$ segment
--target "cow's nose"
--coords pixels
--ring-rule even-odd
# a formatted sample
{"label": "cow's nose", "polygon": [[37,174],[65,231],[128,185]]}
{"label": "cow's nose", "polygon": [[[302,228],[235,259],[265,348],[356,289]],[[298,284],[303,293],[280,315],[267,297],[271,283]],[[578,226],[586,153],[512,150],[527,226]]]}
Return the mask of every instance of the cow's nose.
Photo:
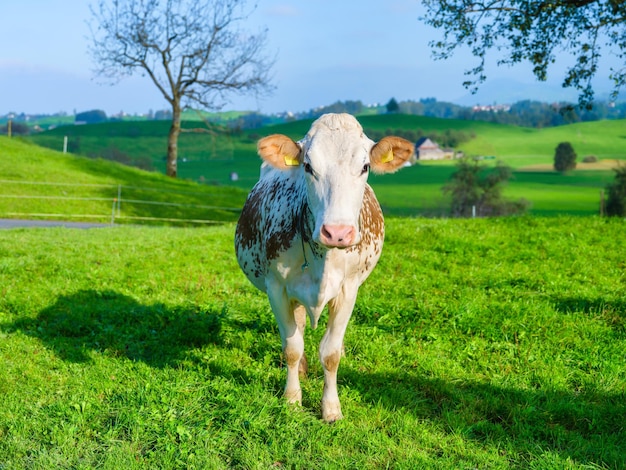
{"label": "cow's nose", "polygon": [[331,247],[347,247],[352,245],[355,238],[356,230],[354,226],[348,225],[329,225],[325,224],[321,226],[320,237],[321,244]]}

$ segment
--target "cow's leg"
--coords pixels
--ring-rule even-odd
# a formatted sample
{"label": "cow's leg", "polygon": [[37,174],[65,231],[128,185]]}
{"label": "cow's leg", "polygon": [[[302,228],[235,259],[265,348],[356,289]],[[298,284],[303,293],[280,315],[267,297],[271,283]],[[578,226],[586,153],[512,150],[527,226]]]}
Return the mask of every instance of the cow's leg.
{"label": "cow's leg", "polygon": [[320,345],[319,355],[324,371],[324,389],[321,406],[323,419],[328,422],[333,422],[342,418],[341,408],[337,388],[337,372],[343,350],[343,338],[355,303],[358,286],[348,288],[344,287],[343,292],[329,303],[329,315],[327,328]]}
{"label": "cow's leg", "polygon": [[278,325],[281,337],[284,356],[287,364],[287,379],[284,394],[288,402],[301,404],[302,395],[299,378],[299,368],[304,352],[303,327],[301,330],[296,319],[295,305],[290,302],[283,287],[279,286],[272,288],[268,285],[268,295],[272,309]]}
{"label": "cow's leg", "polygon": [[[304,332],[306,324],[306,312],[305,308],[301,305],[297,305],[294,309],[294,316],[299,332],[304,339]],[[299,364],[299,375],[302,377],[306,375],[308,371],[308,364],[305,353],[303,351]]]}

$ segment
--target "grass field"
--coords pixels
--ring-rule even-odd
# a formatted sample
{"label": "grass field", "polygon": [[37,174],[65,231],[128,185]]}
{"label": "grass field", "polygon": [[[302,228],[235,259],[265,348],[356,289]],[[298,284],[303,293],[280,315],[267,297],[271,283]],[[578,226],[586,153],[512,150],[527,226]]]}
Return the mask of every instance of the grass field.
{"label": "grass field", "polygon": [[[120,194],[122,198],[119,210],[115,209],[115,223],[149,223],[152,218],[159,218],[158,223],[164,223],[163,218],[174,219],[186,219],[223,222],[237,220],[240,209],[245,201],[246,191],[232,187],[217,187],[168,178],[161,174],[147,172],[107,161],[90,159],[53,151],[15,139],[0,137],[0,217],[25,218],[46,218],[70,220],[83,220],[108,223],[112,216],[114,201]],[[36,214],[53,214],[57,217],[41,215]]]}
{"label": "grass field", "polygon": [[[405,115],[374,115],[358,117],[365,128],[379,131],[405,129],[441,132],[447,129],[462,131],[475,137],[459,147],[469,155],[492,156],[515,168],[514,179],[504,194],[511,198],[525,198],[531,202],[531,213],[537,215],[571,214],[590,215],[599,213],[600,192],[615,175],[609,168],[597,170],[577,170],[563,176],[551,170],[554,150],[560,141],[571,141],[581,161],[584,156],[593,155],[602,161],[626,159],[626,120],[598,121],[544,129],[530,129],[484,122],[440,119]],[[180,138],[179,174],[181,178],[224,186],[235,186],[248,191],[258,179],[260,163],[255,151],[255,142],[261,136],[273,133],[283,133],[299,140],[309,128],[311,120],[304,120],[233,134],[218,126],[211,126],[209,134],[185,133]],[[116,149],[136,158],[148,157],[157,169],[163,169],[168,122],[143,121],[111,123],[89,126],[62,127],[31,137],[36,143],[60,150],[64,135],[68,135],[70,142],[78,142],[82,154],[97,154]],[[446,214],[449,202],[441,192],[441,188],[448,180],[453,170],[452,162],[425,162],[416,167],[402,170],[396,174],[373,179],[372,184],[389,216],[438,216]],[[198,122],[185,122],[187,128],[198,127]],[[230,181],[233,171],[239,175],[238,181]]]}
{"label": "grass field", "polygon": [[[536,217],[475,220],[428,219],[414,216],[447,214],[441,186],[455,169],[450,163],[422,164],[370,180],[389,219],[382,261],[362,289],[346,338],[346,355],[339,369],[340,393],[345,420],[328,426],[318,416],[324,376],[316,358],[323,327],[307,332],[306,352],[310,359],[310,375],[303,383],[303,407],[293,410],[280,398],[285,379],[278,332],[266,298],[249,284],[236,265],[233,252],[234,209],[242,206],[248,185],[257,178],[259,166],[252,139],[229,137],[230,158],[212,161],[216,183],[234,161],[241,172],[240,188],[197,184],[102,161],[62,154],[15,139],[0,138],[0,213],[51,211],[108,214],[120,184],[125,199],[150,199],[173,206],[122,203],[122,216],[206,218],[222,222],[222,226],[199,228],[137,227],[121,226],[83,231],[60,229],[14,229],[0,233],[0,453],[0,469],[96,468],[269,468],[618,469],[626,467],[626,367],[626,273],[623,220],[564,216],[558,214],[588,215],[597,212],[600,188],[613,178],[610,170],[584,170],[562,175],[538,167],[518,166],[506,195],[531,199]],[[298,122],[262,130],[301,137],[310,123]],[[364,126],[399,127],[403,117],[395,116],[398,122],[372,120]],[[621,158],[607,140],[601,158]],[[141,142],[155,128],[137,129]],[[202,149],[204,136],[187,134]],[[82,127],[98,138],[102,128]],[[510,164],[530,161],[510,154]],[[65,184],[59,187],[24,182]]]}
{"label": "grass field", "polygon": [[285,379],[278,332],[266,298],[249,284],[237,267],[233,253],[233,224],[210,228],[116,227],[83,231],[64,229],[14,229],[0,235],[0,469],[90,468],[116,469],[193,468],[620,469],[626,467],[626,366],[626,275],[623,220],[588,217],[527,218],[481,220],[393,219],[388,222],[386,243],[380,264],[363,287],[345,339],[346,354],[339,369],[340,394],[345,420],[329,426],[318,416],[324,376],[316,357],[323,326],[307,333],[306,348],[311,370],[303,385],[303,407],[295,409],[284,404],[281,395]]}
{"label": "grass field", "polygon": [[[460,145],[459,149],[470,155],[493,156],[516,168],[537,164],[552,163],[555,149],[559,142],[570,141],[581,159],[585,156],[594,155],[601,159],[625,159],[626,120],[618,120],[589,122],[542,129],[533,129],[475,121],[456,120],[404,115],[370,115],[358,117],[364,128],[381,131],[401,129],[412,130],[420,129],[425,132],[441,132],[447,129],[462,131],[475,137]],[[226,183],[231,171],[239,171],[244,177],[248,176],[248,163],[254,163],[250,173],[256,177],[258,172],[255,150],[255,137],[275,133],[283,133],[299,140],[310,127],[312,120],[304,120],[232,134],[217,126],[207,127],[202,123],[186,121],[183,126],[188,129],[202,127],[209,133],[184,133],[180,139],[180,152],[182,177],[196,179],[202,176],[206,179]],[[66,126],[32,136],[32,140],[39,144],[58,150],[62,150],[63,136],[68,136],[71,143],[78,144],[80,154],[96,154],[114,146],[134,158],[149,157],[157,169],[164,168],[163,158],[165,154],[167,130],[169,125],[168,121],[141,121],[137,122],[115,122],[86,126]],[[241,184],[249,189],[255,180],[244,180]]]}

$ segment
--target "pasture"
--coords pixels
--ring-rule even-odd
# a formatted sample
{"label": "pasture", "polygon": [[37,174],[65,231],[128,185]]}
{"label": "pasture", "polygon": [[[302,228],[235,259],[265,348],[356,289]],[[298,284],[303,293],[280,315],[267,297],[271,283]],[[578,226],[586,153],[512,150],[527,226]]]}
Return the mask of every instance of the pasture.
{"label": "pasture", "polygon": [[[91,159],[49,150],[15,138],[0,137],[0,217],[23,218],[45,218],[106,223],[111,221],[114,200],[121,196],[119,208],[115,203],[116,223],[153,223],[164,224],[164,219],[185,219],[221,222],[236,220],[247,195],[246,191],[233,187],[219,187],[197,184],[189,181],[175,180],[153,172],[147,172],[101,159]],[[35,214],[57,214],[55,217]]]}
{"label": "pasture", "polygon": [[527,217],[485,220],[390,219],[381,262],[362,288],[345,340],[346,355],[339,369],[339,388],[345,419],[329,426],[318,416],[323,379],[316,348],[324,327],[307,331],[306,348],[311,370],[303,385],[303,406],[295,409],[283,403],[284,370],[278,331],[265,296],[251,286],[237,267],[233,252],[233,224],[207,228],[119,227],[85,230],[53,229],[15,229],[0,233],[0,469],[87,468],[276,468],[617,469],[626,467],[626,366],[626,274],[623,220],[592,217]]}
{"label": "pasture", "polygon": [[[358,117],[364,128],[384,132],[399,129],[441,132],[449,129],[475,136],[459,147],[468,155],[492,156],[514,168],[514,178],[505,191],[505,196],[516,199],[522,197],[532,202],[530,212],[535,215],[549,216],[561,214],[591,215],[599,213],[600,192],[615,175],[610,169],[591,170],[581,169],[562,175],[550,170],[558,142],[570,141],[578,154],[578,161],[590,154],[602,160],[626,160],[625,144],[626,121],[596,121],[542,129],[532,129],[475,121],[466,121],[403,115],[374,115]],[[179,174],[181,178],[212,185],[233,186],[248,191],[258,179],[260,162],[254,149],[258,137],[275,133],[283,133],[295,139],[303,137],[311,123],[310,119],[240,132],[230,132],[219,126],[201,124],[206,133],[187,132],[181,135],[179,146]],[[149,159],[156,170],[163,171],[168,123],[164,121],[116,122],[96,125],[62,127],[30,137],[37,144],[58,150],[62,149],[63,136],[67,135],[79,153],[95,155],[119,152],[133,159]],[[371,181],[388,215],[401,216],[440,216],[446,214],[449,203],[440,190],[455,169],[450,162],[423,162],[419,165]],[[199,128],[198,122],[184,122],[186,129]],[[238,181],[230,181],[231,173],[238,173]],[[544,170],[537,171],[537,164]]]}

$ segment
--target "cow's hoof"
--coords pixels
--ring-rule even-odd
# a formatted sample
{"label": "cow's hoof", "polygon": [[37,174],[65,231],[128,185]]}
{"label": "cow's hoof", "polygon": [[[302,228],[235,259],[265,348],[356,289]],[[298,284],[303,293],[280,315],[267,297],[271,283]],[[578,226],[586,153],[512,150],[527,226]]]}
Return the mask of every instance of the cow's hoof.
{"label": "cow's hoof", "polygon": [[302,399],[302,393],[301,389],[298,389],[294,391],[285,391],[284,397],[289,404],[301,405]]}
{"label": "cow's hoof", "polygon": [[340,412],[339,414],[335,414],[324,416],[323,417],[324,421],[329,424],[335,423],[337,421],[343,419],[343,416]]}
{"label": "cow's hoof", "polygon": [[326,406],[322,405],[322,417],[325,422],[329,423],[333,423],[344,418],[341,412],[341,408],[338,403],[335,405],[328,405]]}

